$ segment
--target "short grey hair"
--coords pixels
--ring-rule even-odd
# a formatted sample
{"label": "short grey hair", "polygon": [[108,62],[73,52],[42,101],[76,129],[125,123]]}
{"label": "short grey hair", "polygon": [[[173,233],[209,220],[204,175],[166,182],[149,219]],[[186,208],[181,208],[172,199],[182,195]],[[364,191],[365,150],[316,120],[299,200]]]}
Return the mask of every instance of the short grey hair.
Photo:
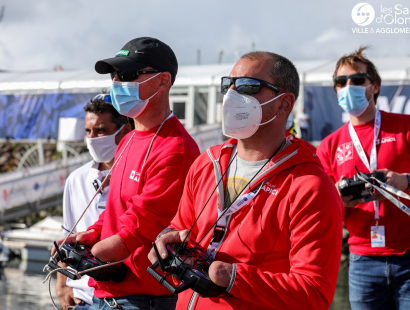
{"label": "short grey hair", "polygon": [[274,85],[279,87],[288,92],[292,93],[296,100],[299,95],[300,82],[299,75],[296,68],[292,62],[288,59],[280,55],[271,52],[261,51],[255,51],[244,54],[240,59],[261,60],[269,59],[272,63],[272,67],[269,71],[269,74],[273,81],[272,82]]}

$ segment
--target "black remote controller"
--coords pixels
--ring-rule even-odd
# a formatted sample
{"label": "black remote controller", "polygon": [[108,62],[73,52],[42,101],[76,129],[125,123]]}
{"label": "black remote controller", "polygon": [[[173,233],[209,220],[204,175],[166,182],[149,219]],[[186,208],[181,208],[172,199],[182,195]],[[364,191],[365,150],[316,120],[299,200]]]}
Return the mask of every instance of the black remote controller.
{"label": "black remote controller", "polygon": [[[366,202],[369,201],[376,200],[372,197],[371,188],[365,181],[359,179],[357,175],[356,175],[351,178],[344,179],[339,182],[339,190],[342,196],[346,196],[353,195],[352,200],[363,198]],[[386,182],[386,178],[383,172],[373,172],[375,173],[365,174],[369,179],[372,184],[379,186],[380,184],[375,180],[370,177],[374,177],[382,182]]]}
{"label": "black remote controller", "polygon": [[[64,244],[60,251],[58,247],[54,242],[57,252],[57,260],[62,262],[79,272],[92,268],[105,265],[107,264],[95,257],[91,253],[91,248],[88,246],[77,243],[75,244]],[[98,281],[107,281],[120,282],[125,279],[127,267],[122,263],[113,265],[84,273]],[[57,271],[74,280],[78,279],[77,275],[67,270],[59,270]],[[52,261],[47,264],[53,270],[60,267]]]}
{"label": "black remote controller", "polygon": [[[210,266],[213,261],[213,258],[200,248],[196,248],[190,255],[192,248],[188,247],[186,243],[180,244],[167,244],[168,257],[166,259],[162,259],[159,254],[154,241],[153,245],[158,259],[152,266],[148,267],[147,271],[173,294],[178,294],[188,289],[191,289],[196,292],[202,297],[215,297],[224,294],[227,296],[233,296],[226,292],[226,287],[221,287],[212,282],[209,277],[208,272]],[[175,286],[166,280],[168,275],[172,275]],[[162,275],[155,270],[158,266],[164,274]],[[181,282],[179,283],[181,284],[175,283],[175,279]],[[177,256],[175,256],[180,247],[182,247],[179,251]]]}

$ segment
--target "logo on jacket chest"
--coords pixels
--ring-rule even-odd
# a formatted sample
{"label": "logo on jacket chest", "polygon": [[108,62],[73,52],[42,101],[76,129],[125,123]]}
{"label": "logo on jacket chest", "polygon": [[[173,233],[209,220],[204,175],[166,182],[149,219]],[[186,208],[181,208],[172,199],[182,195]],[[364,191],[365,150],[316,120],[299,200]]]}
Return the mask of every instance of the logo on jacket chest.
{"label": "logo on jacket chest", "polygon": [[130,175],[129,178],[137,182],[139,182],[140,177],[140,173],[133,170],[132,170]]}
{"label": "logo on jacket chest", "polygon": [[353,144],[352,142],[348,142],[338,146],[336,152],[336,157],[337,165],[340,165],[349,160],[353,159]]}
{"label": "logo on jacket chest", "polygon": [[391,136],[387,137],[385,137],[381,139],[377,139],[376,142],[377,145],[381,144],[379,143],[385,144],[383,143],[396,142],[396,138]]}
{"label": "logo on jacket chest", "polygon": [[276,185],[272,185],[272,184],[268,182],[262,186],[261,190],[263,190],[272,195],[275,195],[275,197],[278,193],[278,189],[276,189]]}

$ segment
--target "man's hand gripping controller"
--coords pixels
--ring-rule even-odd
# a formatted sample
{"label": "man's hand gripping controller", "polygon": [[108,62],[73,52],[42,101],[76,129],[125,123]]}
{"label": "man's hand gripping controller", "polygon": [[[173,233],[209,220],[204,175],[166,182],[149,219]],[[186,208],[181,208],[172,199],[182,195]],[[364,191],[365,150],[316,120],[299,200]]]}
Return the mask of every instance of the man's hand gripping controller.
{"label": "man's hand gripping controller", "polygon": [[[57,256],[55,260],[51,260],[48,264],[49,269],[53,270],[58,269],[57,271],[73,280],[79,279],[77,273],[70,272],[70,270],[60,268],[56,263],[56,261],[60,261],[66,264],[70,267],[78,272],[86,271],[85,274],[93,278],[97,281],[107,281],[111,280],[114,282],[121,282],[125,277],[127,267],[122,263],[104,266],[108,264],[103,262],[91,254],[91,247],[77,243],[75,244],[64,244],[60,250],[55,241],[54,245],[57,251]],[[104,268],[93,269],[102,266]]]}
{"label": "man's hand gripping controller", "polygon": [[[153,246],[158,259],[152,266],[148,267],[147,271],[162,285],[168,289],[173,294],[178,294],[188,289],[191,289],[196,292],[202,297],[215,297],[224,294],[233,296],[225,292],[227,288],[218,286],[210,280],[208,273],[209,267],[214,260],[206,252],[199,248],[194,249],[185,243],[179,244],[167,244],[166,247],[168,254],[167,258],[162,259],[158,252],[155,242],[153,242]],[[167,281],[167,276],[172,276],[172,281],[174,285]],[[160,267],[162,275],[154,269]]]}

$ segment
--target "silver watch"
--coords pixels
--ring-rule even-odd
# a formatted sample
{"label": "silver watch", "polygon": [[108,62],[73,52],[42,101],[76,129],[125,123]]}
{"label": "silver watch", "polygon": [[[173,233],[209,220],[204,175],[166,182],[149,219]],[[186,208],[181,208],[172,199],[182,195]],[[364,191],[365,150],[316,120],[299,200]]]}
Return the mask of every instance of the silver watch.
{"label": "silver watch", "polygon": [[157,241],[162,235],[163,235],[169,232],[169,231],[173,231],[177,229],[169,228],[167,228],[163,230],[156,238]]}

